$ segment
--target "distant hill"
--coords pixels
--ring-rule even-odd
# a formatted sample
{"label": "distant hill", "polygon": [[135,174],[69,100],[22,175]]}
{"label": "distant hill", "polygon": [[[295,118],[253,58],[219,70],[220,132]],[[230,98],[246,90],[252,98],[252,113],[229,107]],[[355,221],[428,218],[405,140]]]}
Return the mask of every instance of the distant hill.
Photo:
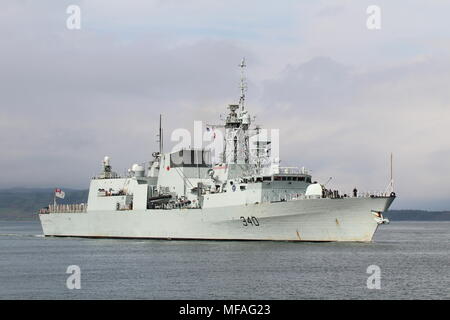
{"label": "distant hill", "polygon": [[[53,188],[12,188],[10,189],[4,189],[0,190],[0,220],[38,220],[37,211],[41,208],[53,203]],[[391,210],[384,214],[392,221],[403,221],[407,220],[420,221],[450,221],[450,211],[443,212],[439,212],[415,210]],[[57,199],[59,204],[78,203],[86,203],[88,196],[88,190],[81,190],[62,188],[65,193],[65,199]]]}
{"label": "distant hill", "polygon": [[[0,190],[0,220],[33,220],[38,219],[37,215],[37,211],[41,208],[45,207],[53,203],[54,188],[13,188],[9,189],[4,189]],[[86,203],[88,196],[88,190],[79,190],[63,188],[62,189],[65,193],[65,199],[57,199],[57,204],[82,203]]]}
{"label": "distant hill", "polygon": [[435,211],[413,210],[390,210],[384,214],[389,220],[394,221],[407,221],[405,220],[414,221],[450,221],[450,211]]}

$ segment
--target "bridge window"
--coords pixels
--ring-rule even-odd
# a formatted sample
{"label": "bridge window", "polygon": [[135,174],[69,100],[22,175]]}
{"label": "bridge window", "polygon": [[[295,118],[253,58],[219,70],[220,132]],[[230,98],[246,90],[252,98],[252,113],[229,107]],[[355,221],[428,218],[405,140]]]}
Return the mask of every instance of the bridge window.
{"label": "bridge window", "polygon": [[209,150],[181,150],[170,154],[170,159],[171,167],[207,167],[211,166],[211,154]]}

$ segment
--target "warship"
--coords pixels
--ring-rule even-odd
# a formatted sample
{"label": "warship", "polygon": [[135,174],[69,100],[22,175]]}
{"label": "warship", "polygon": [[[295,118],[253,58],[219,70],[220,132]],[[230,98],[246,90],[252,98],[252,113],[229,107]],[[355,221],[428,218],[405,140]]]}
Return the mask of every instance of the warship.
{"label": "warship", "polygon": [[390,222],[382,215],[396,198],[391,177],[391,189],[377,194],[360,193],[355,189],[349,195],[327,189],[326,185],[313,181],[310,172],[303,167],[281,167],[279,158],[272,151],[273,140],[261,135],[261,127],[253,124],[254,120],[245,106],[246,81],[244,73],[245,59],[240,64],[241,71],[239,103],[228,105],[228,113],[221,125],[208,125],[207,129],[222,133],[223,150],[215,160],[211,149],[186,147],[163,153],[163,135],[160,115],[159,138],[159,151],[152,153],[153,159],[146,165],[134,164],[123,177],[112,170],[111,159],[106,156],[102,162],[102,171],[90,181],[87,204],[59,204],[55,202],[38,212],[44,236],[71,237],[114,238],[176,239],[185,240],[258,240],[281,241],[346,241],[371,242],[379,225]]}

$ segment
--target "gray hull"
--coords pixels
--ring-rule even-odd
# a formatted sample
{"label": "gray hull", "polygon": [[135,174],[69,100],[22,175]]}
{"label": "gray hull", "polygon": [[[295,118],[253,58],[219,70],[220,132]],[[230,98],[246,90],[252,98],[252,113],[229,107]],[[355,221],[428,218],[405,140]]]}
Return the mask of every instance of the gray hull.
{"label": "gray hull", "polygon": [[202,240],[261,240],[284,241],[357,241],[366,242],[371,241],[378,226],[373,211],[382,212],[388,209],[395,197],[376,197],[374,198],[314,199],[306,199],[283,202],[201,209],[145,210],[119,211],[95,211],[80,213],[52,213],[39,215],[45,236],[98,237],[109,238],[191,239]]}

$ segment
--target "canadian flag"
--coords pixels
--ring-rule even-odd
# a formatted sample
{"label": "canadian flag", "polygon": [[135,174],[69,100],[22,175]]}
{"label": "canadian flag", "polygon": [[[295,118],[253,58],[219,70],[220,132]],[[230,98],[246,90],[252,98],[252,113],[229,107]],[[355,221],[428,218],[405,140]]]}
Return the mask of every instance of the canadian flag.
{"label": "canadian flag", "polygon": [[64,199],[65,196],[65,192],[58,188],[56,188],[55,191],[55,196],[59,198]]}

